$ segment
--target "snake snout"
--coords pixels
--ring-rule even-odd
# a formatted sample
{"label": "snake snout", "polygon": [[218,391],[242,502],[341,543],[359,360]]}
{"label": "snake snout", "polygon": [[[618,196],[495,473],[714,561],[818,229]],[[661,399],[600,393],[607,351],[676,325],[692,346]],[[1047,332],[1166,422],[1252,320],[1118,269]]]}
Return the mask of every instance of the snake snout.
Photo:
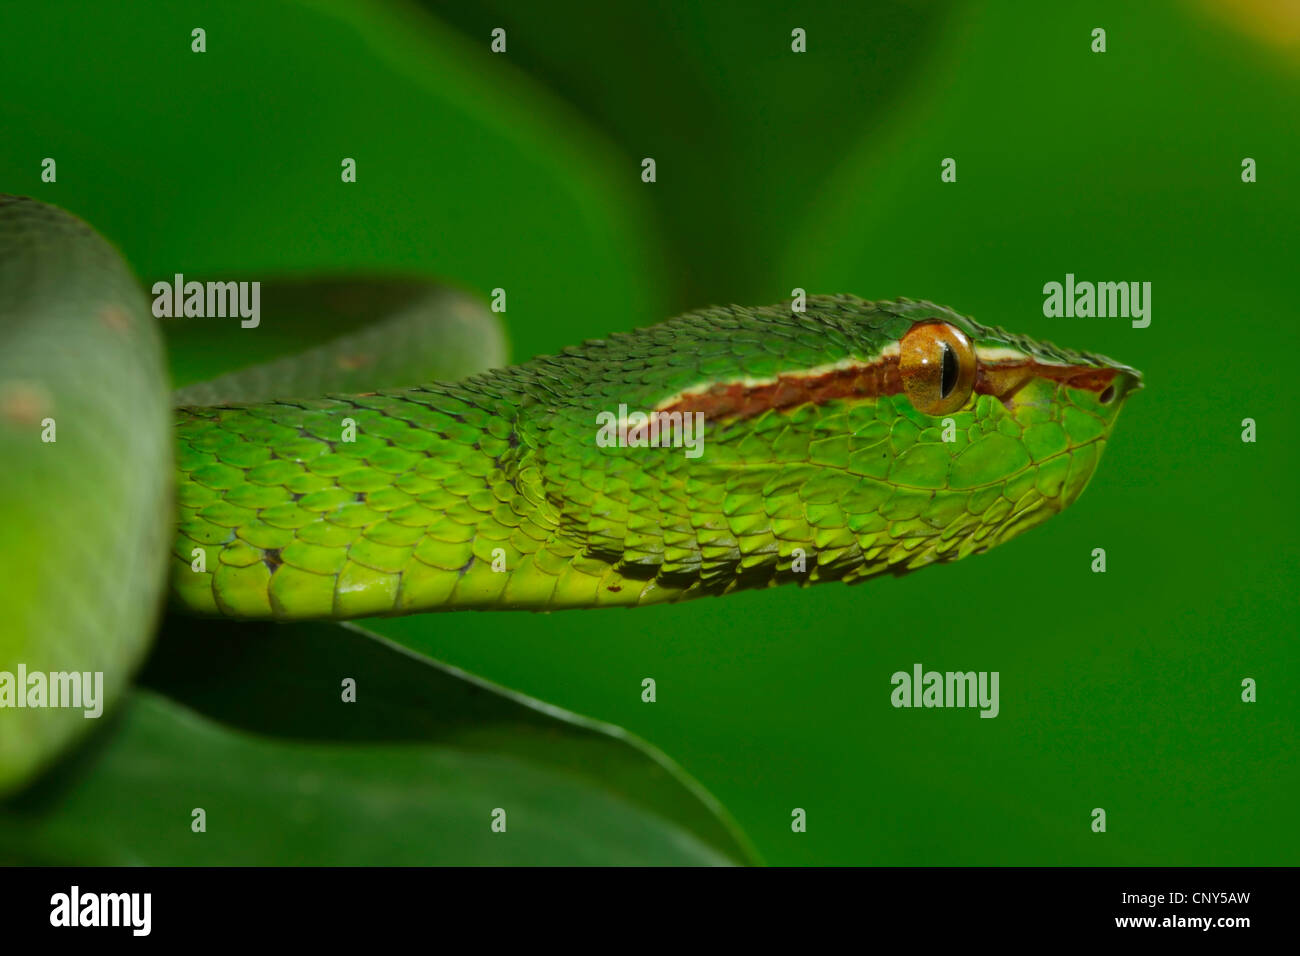
{"label": "snake snout", "polygon": [[1118,372],[1107,391],[1113,391],[1108,401],[1117,403],[1122,402],[1127,396],[1140,390],[1144,387],[1141,373],[1133,369],[1125,367]]}

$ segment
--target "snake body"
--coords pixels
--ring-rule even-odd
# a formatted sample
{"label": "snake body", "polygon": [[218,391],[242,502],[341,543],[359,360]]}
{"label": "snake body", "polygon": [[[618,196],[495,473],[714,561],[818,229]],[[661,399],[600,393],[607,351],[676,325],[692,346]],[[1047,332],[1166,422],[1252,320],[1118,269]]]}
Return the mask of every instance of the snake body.
{"label": "snake body", "polygon": [[[1077,499],[1093,473],[1123,398],[1141,381],[1134,371],[1099,355],[1070,351],[982,325],[949,309],[920,301],[869,302],[850,296],[810,297],[805,307],[713,308],[453,383],[313,399],[179,409],[179,529],[173,553],[173,597],[190,611],[244,618],[345,618],[450,609],[550,609],[647,604],[791,582],[858,581],[883,572],[901,573],[986,550],[1039,523]],[[621,409],[702,417],[706,429],[698,458],[677,446],[598,441],[600,415],[622,415]]]}

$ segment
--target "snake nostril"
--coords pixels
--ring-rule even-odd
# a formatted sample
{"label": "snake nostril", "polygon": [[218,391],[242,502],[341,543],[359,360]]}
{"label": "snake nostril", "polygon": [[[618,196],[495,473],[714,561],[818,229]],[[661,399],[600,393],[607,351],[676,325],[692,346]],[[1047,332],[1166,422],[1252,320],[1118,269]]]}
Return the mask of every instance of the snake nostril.
{"label": "snake nostril", "polygon": [[1112,402],[1115,396],[1115,389],[1114,385],[1110,385],[1102,391],[1099,397],[1100,403],[1104,405],[1109,404]]}

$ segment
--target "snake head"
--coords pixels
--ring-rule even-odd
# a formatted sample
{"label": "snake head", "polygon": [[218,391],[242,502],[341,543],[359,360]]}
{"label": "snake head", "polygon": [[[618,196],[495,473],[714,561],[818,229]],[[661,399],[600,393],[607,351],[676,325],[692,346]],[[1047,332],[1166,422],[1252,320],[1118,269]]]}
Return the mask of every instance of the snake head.
{"label": "snake head", "polygon": [[675,481],[717,492],[716,516],[706,521],[719,557],[786,580],[786,554],[801,546],[818,554],[818,565],[804,580],[854,580],[887,570],[897,573],[983,551],[1038,524],[1076,500],[1092,477],[1123,401],[1142,384],[1139,372],[1097,354],[1072,351],[984,325],[942,306],[916,301],[869,302],[850,296],[813,296],[802,313],[787,305],[751,310],[706,310],[671,325],[674,340],[689,334],[688,356],[667,390],[656,378],[657,413],[702,413],[710,430],[701,461],[666,464],[665,488]]}
{"label": "snake head", "polygon": [[[630,333],[615,334],[468,384],[465,402],[479,403],[498,389],[518,389],[515,445],[492,454],[507,483],[498,501],[518,501],[524,518],[552,536],[545,547],[568,555],[537,561],[568,576],[534,606],[642,604],[789,582],[855,581],[887,571],[895,574],[983,551],[1047,519],[1075,500],[1093,475],[1121,404],[1141,383],[1136,371],[1094,354],[1073,352],[990,327],[927,301],[868,302],[851,296],[810,297],[802,310],[790,303],[758,308],[716,306]],[[473,448],[496,447],[481,436]]]}
{"label": "snake head", "polygon": [[[888,317],[872,316],[874,360],[886,369],[876,400],[876,421],[888,425],[888,471],[874,470],[868,477],[888,482],[895,490],[889,505],[903,514],[918,511],[911,519],[889,524],[890,535],[899,540],[930,527],[938,530],[938,545],[909,558],[907,566],[983,550],[1037,525],[1076,500],[1090,481],[1126,397],[1143,387],[1138,371],[1100,354],[1073,350],[979,323],[952,310],[926,302],[903,300],[870,306]],[[880,435],[880,426],[867,423],[854,434]],[[918,500],[917,507],[897,509],[898,497]]]}

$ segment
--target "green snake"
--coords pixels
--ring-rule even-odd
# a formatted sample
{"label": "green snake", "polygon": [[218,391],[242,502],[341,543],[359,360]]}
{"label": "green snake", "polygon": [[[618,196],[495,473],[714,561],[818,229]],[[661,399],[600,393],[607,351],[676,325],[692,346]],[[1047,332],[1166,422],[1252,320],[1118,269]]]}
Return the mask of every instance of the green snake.
{"label": "green snake", "polygon": [[[10,660],[58,646],[62,635],[92,631],[102,647],[143,648],[167,577],[171,603],[187,611],[238,618],[333,619],[455,609],[553,609],[645,605],[789,583],[855,582],[983,552],[1055,515],[1080,495],[1093,473],[1125,397],[1141,386],[1137,371],[1099,355],[1066,349],[987,326],[932,302],[819,296],[773,306],[713,308],[455,381],[318,396],[287,380],[263,400],[196,405],[193,392],[172,410],[155,320],[136,281],[115,251],[86,225],[50,205],[0,199],[0,295],[5,351],[0,361],[0,435],[8,466],[0,488],[0,588],[16,618],[16,635],[0,648]],[[681,440],[685,423],[703,422],[690,441],[646,441],[646,422]],[[79,594],[68,595],[66,569],[85,568]],[[58,421],[57,443],[41,444],[42,422]],[[610,418],[632,426],[601,439]],[[128,591],[121,582],[128,568],[142,584]]]}
{"label": "green snake", "polygon": [[[187,609],[235,617],[340,618],[461,608],[549,609],[656,603],[788,582],[855,581],[886,571],[903,571],[985,550],[1046,519],[1077,498],[1092,474],[1124,393],[1138,381],[1130,371],[1098,356],[1066,351],[990,328],[926,301],[866,302],[850,296],[810,297],[804,312],[783,306],[709,309],[456,382],[356,395],[179,410],[179,520],[172,578],[174,595]],[[686,455],[682,442],[598,442],[598,416],[623,408],[659,416],[680,413],[705,422],[699,457]],[[205,572],[192,568],[199,548],[212,552]],[[344,441],[345,420],[355,423],[354,440]]]}

